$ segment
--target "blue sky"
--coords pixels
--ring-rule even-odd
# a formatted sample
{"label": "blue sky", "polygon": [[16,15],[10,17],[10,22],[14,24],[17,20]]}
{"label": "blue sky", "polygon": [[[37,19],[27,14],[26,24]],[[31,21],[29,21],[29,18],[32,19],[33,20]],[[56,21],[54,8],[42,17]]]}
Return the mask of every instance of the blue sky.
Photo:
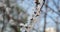
{"label": "blue sky", "polygon": [[[24,7],[28,12],[31,16],[34,6],[36,5],[34,4],[34,0],[26,0],[23,3],[20,3],[20,1],[18,1],[18,3],[20,6]],[[51,10],[48,13],[49,16],[47,16],[47,22],[48,22],[47,27],[54,27],[55,26],[55,24],[53,21],[49,16],[52,16],[55,19],[56,16],[59,16],[56,13],[51,12]],[[36,23],[35,27],[36,27],[36,29],[38,29],[38,27],[43,26],[43,23],[44,23],[44,18],[43,17],[41,17],[41,20],[39,19],[39,21]],[[51,8],[54,9],[55,11],[57,11],[56,7],[53,5],[53,3],[49,0],[50,3],[48,4]],[[55,2],[59,2],[57,0],[55,0]],[[32,18],[29,16],[29,18]],[[43,10],[45,10],[45,8]],[[44,14],[42,14],[43,16]],[[29,20],[29,19],[28,19]],[[39,25],[38,24],[39,24]],[[38,26],[37,25],[38,25]]]}

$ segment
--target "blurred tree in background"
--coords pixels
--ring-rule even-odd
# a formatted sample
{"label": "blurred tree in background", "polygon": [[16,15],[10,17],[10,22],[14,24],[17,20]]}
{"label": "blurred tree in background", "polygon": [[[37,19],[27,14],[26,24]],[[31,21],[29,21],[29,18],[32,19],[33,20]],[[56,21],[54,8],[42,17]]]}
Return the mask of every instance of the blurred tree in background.
{"label": "blurred tree in background", "polygon": [[27,23],[27,21],[28,15],[26,10],[22,7],[17,4],[17,0],[0,0],[0,32],[20,32],[20,28],[19,24],[21,23],[25,23],[23,24]]}

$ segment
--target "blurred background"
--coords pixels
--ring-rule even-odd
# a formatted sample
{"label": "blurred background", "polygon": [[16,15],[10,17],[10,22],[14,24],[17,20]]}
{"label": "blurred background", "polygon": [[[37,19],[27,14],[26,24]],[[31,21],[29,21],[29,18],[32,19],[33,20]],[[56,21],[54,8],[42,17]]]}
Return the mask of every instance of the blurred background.
{"label": "blurred background", "polygon": [[[36,5],[34,1],[36,0],[0,0],[0,32],[27,32],[26,29],[28,27],[24,27],[29,25],[31,21],[30,20],[34,10],[35,10],[35,7]],[[44,4],[40,12],[40,16],[38,18],[37,22],[35,23],[33,29],[29,32],[60,32],[60,0],[45,0]],[[39,1],[43,4],[43,2],[41,2],[42,0]],[[20,26],[21,25],[23,26]]]}

